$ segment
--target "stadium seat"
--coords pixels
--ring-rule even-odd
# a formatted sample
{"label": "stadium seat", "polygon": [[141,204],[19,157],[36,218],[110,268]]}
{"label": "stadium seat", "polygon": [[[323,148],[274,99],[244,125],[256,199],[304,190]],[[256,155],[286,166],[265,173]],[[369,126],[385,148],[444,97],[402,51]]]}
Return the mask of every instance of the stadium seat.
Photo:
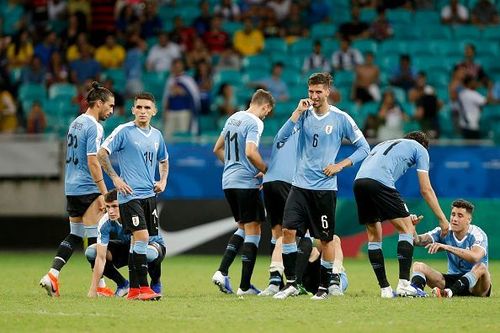
{"label": "stadium seat", "polygon": [[331,39],[325,39],[327,40],[322,40],[322,47],[323,55],[328,59],[330,59],[333,53],[336,51],[340,49],[339,43],[337,40]]}
{"label": "stadium seat", "polygon": [[[277,102],[275,106],[274,111],[275,115],[289,115],[294,111],[297,106],[298,101],[293,100],[295,101],[281,102]],[[267,127],[267,122],[266,125]]]}
{"label": "stadium seat", "polygon": [[337,28],[335,24],[329,23],[319,23],[314,25],[313,25],[311,29],[311,38],[316,39],[332,38],[334,37],[337,30]]}
{"label": "stadium seat", "polygon": [[294,54],[300,54],[302,55],[311,53],[313,49],[313,39],[307,38],[302,38],[298,39],[289,45],[288,50],[289,48],[289,53]]}
{"label": "stadium seat", "polygon": [[430,10],[417,10],[414,15],[415,23],[418,24],[425,24],[428,22],[434,24],[440,24],[441,20],[440,13]]}
{"label": "stadium seat", "polygon": [[208,132],[217,130],[216,125],[216,119],[211,115],[203,115],[198,118],[198,120],[199,128],[201,133],[206,133]]}
{"label": "stadium seat", "polygon": [[220,71],[214,75],[214,84],[230,83],[231,84],[235,85],[239,85],[241,81],[241,72],[236,70],[223,70],[221,71]]}
{"label": "stadium seat", "polygon": [[154,96],[158,96],[158,98],[162,97],[164,90],[166,81],[168,77],[168,72],[151,72],[145,71],[142,77],[144,86],[144,90],[153,93]]}
{"label": "stadium seat", "polygon": [[22,100],[38,100],[40,101],[45,100],[46,96],[46,91],[45,86],[44,86],[40,84],[22,84],[19,89],[19,98]]}
{"label": "stadium seat", "polygon": [[449,72],[452,68],[454,64],[448,59],[440,57],[432,56],[421,56],[414,59],[414,64],[417,69],[425,71],[428,73],[435,69],[448,71]]}
{"label": "stadium seat", "polygon": [[386,90],[392,90],[396,99],[399,103],[405,103],[406,101],[406,92],[401,88],[393,86],[390,86],[385,89]]}
{"label": "stadium seat", "polygon": [[75,85],[67,83],[55,83],[57,84],[53,84],[49,87],[48,94],[49,99],[62,98],[68,98],[70,99],[77,96],[78,93]]}
{"label": "stadium seat", "polygon": [[362,8],[360,12],[360,20],[368,23],[372,22],[377,16],[377,14],[375,10],[371,8]]}
{"label": "stadium seat", "polygon": [[242,76],[240,73],[240,78],[243,82],[247,83],[250,82],[254,82],[262,80],[267,77],[269,77],[270,73],[268,70],[264,70],[257,68],[250,69],[249,67]]}
{"label": "stadium seat", "polygon": [[493,27],[488,27],[484,28],[483,33],[482,35],[484,39],[491,40],[498,42],[500,39],[500,28],[497,26]]}
{"label": "stadium seat", "polygon": [[265,70],[269,72],[271,68],[271,62],[268,56],[266,55],[253,55],[255,56],[250,56],[243,58],[242,65],[244,70],[247,71],[248,69],[252,69],[257,68],[263,70]]}
{"label": "stadium seat", "polygon": [[264,52],[267,54],[273,54],[274,52],[281,53],[286,53],[288,49],[288,46],[284,39],[280,38],[269,38],[265,40]]}
{"label": "stadium seat", "polygon": [[415,112],[415,104],[414,104],[410,102],[401,102],[400,105],[404,113],[408,115],[411,119],[414,116]]}
{"label": "stadium seat", "polygon": [[307,96],[307,87],[304,83],[304,85],[300,85],[290,86],[289,88],[289,92],[290,100],[297,100],[308,97]]}
{"label": "stadium seat", "polygon": [[102,78],[105,79],[110,79],[113,81],[115,89],[120,92],[124,92],[125,87],[126,85],[126,81],[125,72],[122,68],[119,68],[115,69],[109,69],[103,72],[102,74]]}
{"label": "stadium seat", "polygon": [[376,59],[377,64],[380,66],[381,71],[390,74],[399,63],[399,58],[400,58],[399,54],[386,54],[384,55],[379,53],[378,57]]}
{"label": "stadium seat", "polygon": [[409,42],[407,43],[407,47],[408,51],[412,56],[425,55],[435,55],[439,53],[436,50],[437,45],[434,43],[430,43],[426,41],[414,40],[416,41]]}
{"label": "stadium seat", "polygon": [[396,9],[394,10],[390,10],[386,12],[386,16],[389,21],[389,22],[393,23],[410,24],[413,22],[413,16],[412,12],[409,11],[404,9]]}
{"label": "stadium seat", "polygon": [[372,52],[372,53],[376,54],[378,46],[376,42],[372,40],[366,39],[368,40],[357,40],[352,43],[352,47],[353,47],[359,50],[360,52],[364,53],[368,51]]}
{"label": "stadium seat", "polygon": [[481,31],[476,26],[470,25],[454,25],[453,30],[454,38],[457,40],[470,39],[477,40],[481,39]]}
{"label": "stadium seat", "polygon": [[408,43],[404,41],[398,40],[388,40],[384,41],[379,49],[382,54],[385,55],[398,55],[408,53]]}
{"label": "stadium seat", "polygon": [[413,40],[420,39],[421,35],[421,31],[417,25],[399,24],[392,24],[392,28],[394,33],[394,39],[405,40],[409,41]]}
{"label": "stadium seat", "polygon": [[427,39],[448,40],[452,39],[453,34],[450,27],[440,25],[430,24],[424,24],[421,28],[421,37]]}
{"label": "stadium seat", "polygon": [[446,88],[448,86],[450,79],[450,72],[446,70],[445,69],[441,70],[434,68],[430,71],[426,72],[427,76],[427,80],[433,87],[438,88],[442,87]]}
{"label": "stadium seat", "polygon": [[463,55],[463,51],[464,49],[460,42],[461,41],[445,40],[434,40],[429,42],[432,46],[429,46],[433,49],[439,54],[441,55],[448,56],[452,55],[461,56]]}
{"label": "stadium seat", "polygon": [[351,87],[354,79],[354,73],[351,71],[338,71],[334,73],[333,80],[333,84],[337,87]]}
{"label": "stadium seat", "polygon": [[301,85],[303,81],[303,79],[297,69],[293,68],[285,68],[283,71],[282,78],[287,84],[289,86],[297,85]]}
{"label": "stadium seat", "polygon": [[226,32],[230,35],[233,36],[235,32],[242,29],[243,28],[243,24],[239,22],[227,21],[227,20],[222,23],[222,30]]}
{"label": "stadium seat", "polygon": [[358,109],[358,112],[366,118],[369,115],[374,115],[378,114],[379,110],[379,103],[375,102],[370,102],[362,104]]}

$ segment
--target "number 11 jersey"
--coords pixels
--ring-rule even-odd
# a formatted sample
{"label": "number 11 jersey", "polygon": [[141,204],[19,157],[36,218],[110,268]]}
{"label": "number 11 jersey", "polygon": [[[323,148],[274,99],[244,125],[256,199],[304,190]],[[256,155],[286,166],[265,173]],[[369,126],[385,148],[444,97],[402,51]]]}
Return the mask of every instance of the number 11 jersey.
{"label": "number 11 jersey", "polygon": [[246,144],[252,142],[258,147],[264,126],[263,121],[253,114],[246,111],[239,111],[228,118],[221,133],[224,139],[225,150],[224,165],[224,169],[222,179],[222,189],[252,189],[259,188],[263,179],[254,177],[260,172],[246,157]]}

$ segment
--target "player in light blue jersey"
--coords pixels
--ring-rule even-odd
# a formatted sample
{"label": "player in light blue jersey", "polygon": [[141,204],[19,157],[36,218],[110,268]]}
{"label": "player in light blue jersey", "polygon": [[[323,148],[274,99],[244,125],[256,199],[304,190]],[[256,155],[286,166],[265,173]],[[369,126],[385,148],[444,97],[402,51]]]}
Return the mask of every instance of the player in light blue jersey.
{"label": "player in light blue jersey", "polygon": [[[118,192],[118,197],[121,218],[126,231],[132,234],[132,246],[133,250],[129,257],[130,290],[127,299],[153,300],[158,299],[162,296],[154,291],[149,287],[147,276],[147,260],[146,255],[148,240],[150,236],[158,235],[158,213],[156,207],[156,194],[164,191],[167,183],[168,171],[168,154],[163,137],[160,131],[150,125],[151,118],[157,113],[154,96],[148,93],[141,93],[135,96],[132,112],[135,117],[134,121],[118,126],[105,141],[98,154],[98,158],[105,171],[111,178]],[[117,155],[120,171],[120,176],[114,171],[109,158],[110,153]],[[157,183],[155,179],[155,170],[159,166],[160,179]]]}
{"label": "player in light blue jersey", "polygon": [[386,276],[384,258],[382,250],[382,228],[381,223],[388,221],[394,226],[399,234],[399,239],[397,250],[399,265],[399,279],[396,294],[400,296],[419,296],[419,290],[410,284],[409,278],[413,254],[413,233],[415,229],[407,207],[396,188],[395,183],[409,168],[416,165],[421,194],[436,216],[443,231],[446,232],[449,223],[440,207],[429,178],[429,155],[427,151],[429,141],[424,133],[419,131],[409,133],[402,139],[384,141],[373,148],[368,156],[363,162],[357,174],[354,184],[354,192],[358,211],[359,223],[365,225],[368,237],[368,253],[369,259],[381,289],[381,298],[393,298],[394,294]]}
{"label": "player in light blue jersey", "polygon": [[[70,258],[74,250],[81,244],[85,231],[84,226],[94,225],[104,213],[104,202],[101,195],[107,192],[101,168],[96,156],[103,137],[103,126],[98,122],[112,116],[114,104],[114,97],[112,93],[97,82],[93,82],[86,98],[88,108],[85,113],[79,116],[70,124],[67,136],[67,144],[65,178],[65,192],[70,225],[70,232],[60,244],[49,272],[41,279],[40,284],[47,292],[49,296],[59,296],[59,272]],[[87,234],[89,245],[95,242],[96,234]]]}
{"label": "player in light blue jersey", "polygon": [[[291,190],[286,202],[283,220],[283,239],[282,254],[287,283],[284,289],[272,297],[280,299],[299,294],[296,278],[296,265],[297,255],[296,234],[304,236],[307,229],[314,238],[321,240],[321,262],[320,287],[312,299],[319,300],[325,299],[331,295],[341,295],[339,274],[333,272],[334,252],[333,239],[335,227],[335,214],[337,183],[336,176],[341,170],[363,160],[369,152],[369,147],[363,135],[349,115],[335,107],[327,104],[332,80],[330,73],[315,73],[308,79],[308,99],[301,99],[287,122],[278,133],[279,141],[287,139],[294,131],[298,129],[297,163]],[[337,163],[336,157],[344,138],[357,146],[355,152],[347,158]]]}
{"label": "player in light blue jersey", "polygon": [[[85,253],[87,258],[92,265],[93,269],[92,282],[88,294],[89,297],[104,296],[111,296],[115,295],[120,297],[127,296],[129,289],[129,283],[120,273],[117,269],[127,265],[128,261],[130,245],[130,235],[122,228],[116,189],[105,194],[104,198],[107,212],[99,222],[98,231],[97,243],[88,247]],[[166,253],[166,248],[162,236],[150,236],[147,252],[148,269],[151,279],[151,287],[156,293],[161,293],[161,264]],[[102,275],[112,279],[117,285],[116,293],[108,288],[99,287],[99,282]]]}
{"label": "player in light blue jersey", "polygon": [[242,248],[242,272],[240,285],[236,295],[254,295],[261,292],[250,283],[256,258],[261,231],[260,224],[265,218],[264,208],[260,194],[261,180],[262,174],[266,173],[267,167],[259,152],[258,148],[264,125],[262,120],[271,112],[275,104],[273,96],[265,90],[259,89],[253,95],[248,110],[238,112],[229,117],[214,147],[214,152],[218,159],[224,163],[224,169],[222,179],[222,187],[238,227],[237,231],[231,236],[218,269],[212,277],[212,281],[223,293],[232,293],[228,275],[228,270],[241,246]]}
{"label": "player in light blue jersey", "polygon": [[413,269],[412,284],[421,289],[427,284],[433,291],[434,295],[441,297],[464,296],[471,296],[489,297],[491,293],[491,278],[488,268],[488,241],[487,236],[482,229],[475,225],[471,225],[474,206],[466,200],[461,199],[453,201],[450,219],[450,231],[443,237],[441,228],[437,227],[427,233],[415,236],[415,246],[425,246],[431,254],[446,250],[448,261],[448,270],[446,274],[441,273],[424,263],[420,262],[414,262]]}

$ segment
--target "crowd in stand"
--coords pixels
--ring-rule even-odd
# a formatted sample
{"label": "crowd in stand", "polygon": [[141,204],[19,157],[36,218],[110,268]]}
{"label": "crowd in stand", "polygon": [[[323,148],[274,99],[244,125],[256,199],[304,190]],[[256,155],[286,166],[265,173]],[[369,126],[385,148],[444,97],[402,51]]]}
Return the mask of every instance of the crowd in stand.
{"label": "crowd in stand", "polygon": [[[240,97],[259,86],[268,89],[280,103],[296,103],[290,82],[294,76],[306,95],[305,78],[313,71],[328,71],[334,74],[335,85],[331,97],[332,103],[347,106],[347,112],[354,113],[368,104],[374,108],[362,121],[366,137],[382,139],[400,136],[406,122],[412,121],[435,138],[439,137],[440,127],[438,114],[445,104],[451,108],[459,134],[465,138],[480,139],[480,109],[486,104],[500,102],[500,84],[497,77],[476,61],[475,43],[466,43],[462,58],[447,75],[447,98],[443,99],[427,79],[429,74],[414,66],[412,53],[396,54],[400,62],[381,69],[379,54],[370,50],[358,50],[356,43],[367,40],[382,44],[394,38],[396,31],[388,15],[394,9],[411,13],[421,11],[434,11],[440,15],[442,25],[469,25],[482,29],[493,25],[500,29],[498,11],[494,1],[480,0],[467,2],[452,0],[437,8],[437,1],[415,0],[302,1],[282,0],[221,0],[203,1],[159,0],[0,0],[1,7],[0,56],[0,132],[44,133],[50,123],[44,98],[33,98],[29,104],[20,93],[23,86],[40,85],[50,92],[51,86],[70,85],[75,87],[71,101],[79,112],[86,110],[82,102],[89,81],[100,80],[116,92],[117,116],[127,118],[126,102],[137,93],[151,88],[151,77],[160,82],[155,92],[163,122],[161,128],[168,137],[181,133],[200,134],[197,120],[202,116],[225,117],[245,107],[246,100]],[[252,65],[259,75],[244,79],[240,74],[240,84],[218,78],[221,72],[239,72],[249,68],[248,62],[264,54],[271,40],[282,39],[290,48],[301,39],[313,39],[309,51],[300,60],[299,70],[292,68],[288,58],[278,59],[269,54]],[[312,29],[334,22],[337,29],[325,38],[313,38]],[[336,6],[349,9],[350,15],[344,19],[332,16]],[[340,83],[343,73],[353,74],[348,89],[340,89]],[[196,16],[183,15],[179,8],[197,8]],[[361,13],[369,11],[375,15],[366,22]]]}

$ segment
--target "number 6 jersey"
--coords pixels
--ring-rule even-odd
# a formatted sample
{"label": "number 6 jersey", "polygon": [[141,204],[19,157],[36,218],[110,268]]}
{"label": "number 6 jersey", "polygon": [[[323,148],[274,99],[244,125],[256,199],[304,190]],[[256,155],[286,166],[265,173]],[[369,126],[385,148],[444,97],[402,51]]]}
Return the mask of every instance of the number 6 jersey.
{"label": "number 6 jersey", "polygon": [[246,144],[252,142],[258,147],[260,139],[264,126],[262,120],[250,112],[244,111],[239,111],[228,118],[221,133],[224,138],[225,151],[224,168],[222,179],[222,189],[250,189],[259,188],[261,184],[262,178],[255,178],[259,171],[247,158],[245,152]]}
{"label": "number 6 jersey", "polygon": [[103,136],[103,126],[93,117],[86,114],[82,114],[75,119],[70,125],[67,136],[67,145],[65,175],[65,194],[70,196],[91,194],[100,192],[91,175],[88,166],[87,156],[92,155],[96,155],[99,148],[102,142]]}

